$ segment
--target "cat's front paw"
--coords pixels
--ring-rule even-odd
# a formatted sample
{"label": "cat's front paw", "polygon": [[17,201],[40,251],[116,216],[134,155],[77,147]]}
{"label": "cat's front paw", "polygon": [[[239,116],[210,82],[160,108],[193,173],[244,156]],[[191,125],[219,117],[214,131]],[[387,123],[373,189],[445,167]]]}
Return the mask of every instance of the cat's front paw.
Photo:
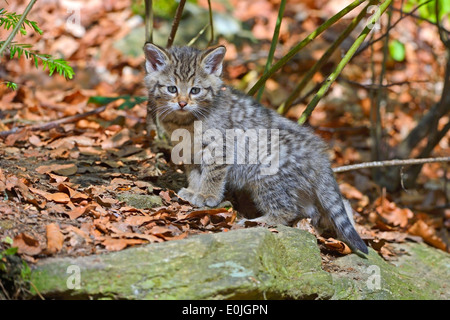
{"label": "cat's front paw", "polygon": [[178,196],[185,200],[189,202],[193,205],[198,207],[202,207],[206,206],[211,207],[215,207],[220,204],[220,203],[222,199],[219,198],[213,195],[206,195],[195,193],[195,192],[191,190],[186,188],[182,188],[178,193]]}
{"label": "cat's front paw", "polygon": [[192,200],[191,203],[198,207],[202,207],[206,206],[211,207],[215,207],[219,204],[221,199],[220,199],[213,195],[210,195],[196,194]]}
{"label": "cat's front paw", "polygon": [[222,199],[218,198],[217,197],[213,195],[210,195],[205,198],[205,202],[206,206],[211,207],[215,207],[219,205]]}
{"label": "cat's front paw", "polygon": [[191,190],[186,188],[182,188],[177,194],[178,194],[178,196],[187,201],[191,203],[192,203],[193,200],[195,196],[195,193]]}

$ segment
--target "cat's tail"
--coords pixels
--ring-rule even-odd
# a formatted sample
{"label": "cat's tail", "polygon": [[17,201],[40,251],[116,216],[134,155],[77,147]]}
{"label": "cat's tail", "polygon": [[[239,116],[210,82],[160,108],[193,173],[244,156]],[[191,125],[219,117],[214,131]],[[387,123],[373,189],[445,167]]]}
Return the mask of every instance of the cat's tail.
{"label": "cat's tail", "polygon": [[339,239],[343,241],[354,251],[357,249],[366,254],[368,254],[368,248],[355,229],[354,225],[352,224],[353,218],[348,216],[353,213],[349,204],[346,208],[338,186],[332,173],[330,177],[322,177],[330,181],[323,181],[326,183],[320,183],[317,192],[317,196],[323,209],[323,213],[327,215],[329,221],[336,232]]}

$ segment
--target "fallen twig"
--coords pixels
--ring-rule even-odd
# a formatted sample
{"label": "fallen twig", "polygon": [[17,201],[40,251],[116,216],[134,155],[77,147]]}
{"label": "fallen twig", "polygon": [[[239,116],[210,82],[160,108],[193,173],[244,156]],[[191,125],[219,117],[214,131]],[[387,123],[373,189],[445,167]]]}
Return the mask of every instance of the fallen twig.
{"label": "fallen twig", "polygon": [[32,131],[42,131],[49,130],[53,128],[57,127],[62,124],[71,123],[85,118],[89,116],[103,112],[106,108],[106,106],[102,106],[91,111],[60,119],[43,124],[31,126],[32,127],[17,127],[10,130],[0,132],[0,137],[5,137],[11,134],[13,134],[23,129],[28,128]]}
{"label": "fallen twig", "polygon": [[338,173],[354,170],[369,168],[383,167],[394,166],[399,166],[414,165],[427,163],[442,162],[450,162],[450,157],[440,157],[436,158],[432,158],[412,159],[399,159],[383,161],[379,161],[369,162],[351,165],[344,166],[333,168],[333,172]]}

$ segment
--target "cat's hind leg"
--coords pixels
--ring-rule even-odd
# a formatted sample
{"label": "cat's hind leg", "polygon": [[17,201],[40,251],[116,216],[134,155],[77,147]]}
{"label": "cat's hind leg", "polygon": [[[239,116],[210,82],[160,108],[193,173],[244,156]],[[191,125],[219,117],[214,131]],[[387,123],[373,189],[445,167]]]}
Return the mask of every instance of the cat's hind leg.
{"label": "cat's hind leg", "polygon": [[263,214],[259,217],[252,219],[242,219],[237,223],[240,225],[244,225],[246,221],[250,221],[270,225],[288,225],[301,218],[307,218],[318,219],[319,215],[316,207],[305,197],[300,202],[300,196],[297,191],[290,192],[286,190],[291,190],[293,189],[276,190],[276,185],[270,186],[266,184],[266,185],[251,189],[252,198],[258,210]]}

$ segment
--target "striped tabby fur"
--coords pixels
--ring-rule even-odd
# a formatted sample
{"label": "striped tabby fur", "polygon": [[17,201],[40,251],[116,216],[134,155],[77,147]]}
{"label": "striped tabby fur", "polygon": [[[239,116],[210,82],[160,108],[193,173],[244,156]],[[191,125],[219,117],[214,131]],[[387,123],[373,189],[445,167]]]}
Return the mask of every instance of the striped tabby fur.
{"label": "striped tabby fur", "polygon": [[352,224],[351,208],[342,197],[330,166],[326,144],[308,128],[295,123],[262,106],[252,98],[230,87],[224,85],[221,79],[222,63],[226,49],[222,46],[204,51],[189,47],[174,47],[166,50],[148,43],[144,48],[146,59],[146,75],[145,80],[150,100],[154,102],[150,111],[157,115],[162,126],[170,136],[175,129],[184,128],[193,134],[193,121],[202,120],[202,130],[216,129],[223,133],[228,129],[279,129],[279,171],[273,175],[261,175],[258,170],[259,164],[192,164],[187,166],[189,186],[180,190],[178,195],[197,206],[217,206],[223,199],[225,190],[244,190],[250,194],[258,209],[263,215],[253,220],[270,224],[289,224],[300,218],[310,218],[313,224],[320,229],[331,227],[340,239],[347,243],[353,250],[358,249],[367,254],[367,247],[358,234]]}

